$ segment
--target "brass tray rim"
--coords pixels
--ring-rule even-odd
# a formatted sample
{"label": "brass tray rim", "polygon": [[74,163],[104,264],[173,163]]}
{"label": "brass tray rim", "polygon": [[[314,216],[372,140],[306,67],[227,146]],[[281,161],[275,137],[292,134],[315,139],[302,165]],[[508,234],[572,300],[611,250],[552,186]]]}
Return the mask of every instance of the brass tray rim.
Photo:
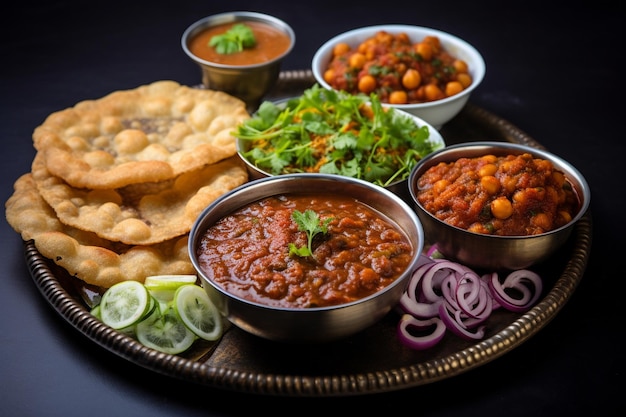
{"label": "brass tray rim", "polygon": [[[86,337],[111,352],[137,365],[160,374],[216,388],[239,392],[278,396],[314,397],[349,396],[387,392],[419,386],[455,376],[490,362],[519,346],[546,326],[556,315],[570,298],[583,276],[590,254],[592,230],[591,214],[589,209],[576,225],[572,233],[573,249],[565,267],[552,288],[538,304],[496,334],[475,344],[447,356],[392,369],[359,373],[315,376],[250,372],[215,366],[180,356],[165,354],[146,347],[130,337],[111,328],[92,316],[86,306],[76,300],[64,287],[49,265],[49,261],[39,253],[32,240],[24,242],[24,256],[32,278],[42,295],[63,318]],[[468,103],[462,111],[486,120],[500,131],[508,141],[521,143],[543,149],[543,146],[512,124],[479,107]],[[277,84],[312,80],[312,73],[308,70],[282,71]]]}

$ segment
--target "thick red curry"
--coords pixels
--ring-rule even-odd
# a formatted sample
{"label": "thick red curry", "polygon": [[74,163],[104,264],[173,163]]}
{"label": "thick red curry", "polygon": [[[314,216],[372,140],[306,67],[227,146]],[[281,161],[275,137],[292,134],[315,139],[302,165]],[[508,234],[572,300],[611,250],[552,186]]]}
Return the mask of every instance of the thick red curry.
{"label": "thick red curry", "polygon": [[[316,194],[312,195],[284,195],[265,199],[247,206],[223,218],[206,231],[197,250],[199,263],[205,275],[232,294],[264,305],[297,308],[321,307],[346,303],[371,295],[395,281],[410,264],[414,249],[406,236],[391,222],[376,211],[354,199],[341,196]],[[308,209],[314,210],[322,220],[331,218],[326,234],[317,234],[313,242],[313,256],[302,257],[289,254],[289,244],[293,243],[299,247],[307,245],[307,236],[292,218],[292,213],[296,210],[303,212]]]}
{"label": "thick red curry", "polygon": [[476,233],[511,236],[537,235],[558,228],[570,222],[580,208],[578,197],[563,173],[555,168],[550,161],[534,157],[527,153],[519,155],[496,156],[490,155],[473,158],[461,158],[453,162],[446,163],[442,162],[426,170],[417,181],[417,200],[429,212],[449,224]]}

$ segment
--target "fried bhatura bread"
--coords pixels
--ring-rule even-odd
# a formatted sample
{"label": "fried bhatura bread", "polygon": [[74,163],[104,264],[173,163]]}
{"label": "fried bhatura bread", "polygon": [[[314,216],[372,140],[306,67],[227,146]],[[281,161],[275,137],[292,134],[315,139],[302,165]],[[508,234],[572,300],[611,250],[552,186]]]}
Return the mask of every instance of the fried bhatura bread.
{"label": "fried bhatura bread", "polygon": [[34,147],[43,155],[47,169],[54,175],[61,178],[73,187],[95,189],[111,189],[123,187],[130,184],[168,180],[208,164],[213,164],[236,154],[235,138],[230,134],[238,123],[250,117],[243,101],[223,92],[182,86],[174,81],[158,81],[130,90],[116,91],[99,99],[83,101],[70,108],[50,114],[33,133]]}
{"label": "fried bhatura bread", "polygon": [[204,208],[223,194],[246,182],[248,178],[247,170],[237,155],[216,163],[182,174],[174,179],[159,182],[135,184],[116,189],[98,190],[75,188],[69,185],[61,179],[50,174],[39,152],[34,159],[32,167],[32,175],[41,196],[53,208],[58,219],[65,224],[83,230],[95,233],[102,238],[131,245],[150,245],[171,239],[189,232],[193,223]]}
{"label": "fried bhatura bread", "polygon": [[188,255],[187,246],[188,234],[174,239],[150,246],[138,246],[126,245],[100,238],[96,234],[71,227],[60,222],[52,209],[40,195],[31,172],[20,177],[14,184],[14,193],[5,204],[7,222],[27,241],[33,239],[36,247],[40,253],[68,271],[68,273],[90,284],[107,288],[118,282],[129,280],[144,281],[145,277],[152,275],[171,274],[191,274],[195,273]]}

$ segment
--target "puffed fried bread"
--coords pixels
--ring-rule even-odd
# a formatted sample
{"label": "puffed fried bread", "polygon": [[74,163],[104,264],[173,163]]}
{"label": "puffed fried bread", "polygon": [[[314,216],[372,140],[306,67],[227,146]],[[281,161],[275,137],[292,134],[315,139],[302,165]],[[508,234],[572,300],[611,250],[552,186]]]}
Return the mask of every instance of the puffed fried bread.
{"label": "puffed fried bread", "polygon": [[220,196],[247,181],[248,175],[245,167],[239,158],[235,156],[180,175],[174,179],[153,183],[135,184],[116,189],[89,189],[72,187],[61,179],[50,174],[41,156],[37,154],[34,159],[32,167],[32,174],[40,194],[53,209],[61,222],[79,229],[92,232],[105,239],[132,245],[150,245],[174,238],[189,232],[193,223],[202,210]]}
{"label": "puffed fried bread", "polygon": [[54,175],[61,178],[73,187],[95,189],[114,189],[137,183],[168,180],[208,164],[212,164],[236,154],[235,140],[231,133],[237,124],[250,117],[243,101],[223,92],[183,86],[173,81],[159,81],[133,89],[114,92],[99,99],[82,101],[72,107],[49,115],[33,134],[34,147],[43,155],[47,169]]}
{"label": "puffed fried bread", "polygon": [[69,274],[90,284],[107,288],[118,282],[129,280],[144,281],[146,276],[166,274],[193,274],[194,270],[188,255],[187,246],[188,234],[158,244],[146,246],[136,245],[127,245],[102,239],[94,233],[67,226],[58,220],[54,211],[40,195],[31,173],[26,173],[14,183],[14,191],[5,204],[7,222],[27,241],[33,239],[35,247],[43,256],[52,260],[58,265],[66,269]]}

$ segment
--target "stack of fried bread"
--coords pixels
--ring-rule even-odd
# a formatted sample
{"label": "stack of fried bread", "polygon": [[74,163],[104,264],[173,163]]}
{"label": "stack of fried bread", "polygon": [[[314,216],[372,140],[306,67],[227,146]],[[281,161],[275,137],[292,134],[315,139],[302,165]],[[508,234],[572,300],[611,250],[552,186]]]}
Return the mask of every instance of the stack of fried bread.
{"label": "stack of fried bread", "polygon": [[238,124],[250,117],[242,101],[222,92],[186,87],[172,81],[159,81],[130,90],[117,91],[99,99],[80,102],[73,107],[52,114],[32,133],[36,152],[31,171],[16,180],[14,193],[5,203],[7,221],[27,241],[32,239],[38,251],[74,276],[88,283],[105,288],[124,280],[141,281],[151,275],[195,273],[187,252],[188,233],[200,212],[218,197],[247,181],[247,172],[236,153],[235,138],[230,134]]}

